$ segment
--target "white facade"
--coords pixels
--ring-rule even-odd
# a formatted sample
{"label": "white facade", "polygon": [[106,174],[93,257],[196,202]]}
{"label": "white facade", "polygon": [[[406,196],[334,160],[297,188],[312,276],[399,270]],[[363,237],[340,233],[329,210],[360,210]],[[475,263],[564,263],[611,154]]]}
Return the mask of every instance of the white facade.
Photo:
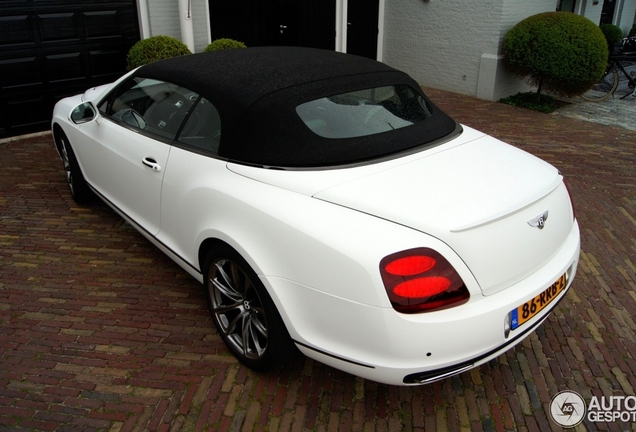
{"label": "white facade", "polygon": [[[528,88],[523,81],[507,72],[503,63],[502,48],[504,38],[509,29],[522,20],[534,14],[556,10],[558,0],[380,0],[378,59],[411,75],[422,85],[475,96],[489,100],[497,100]],[[208,0],[137,0],[143,37],[158,35],[168,35],[184,41],[179,10],[180,1],[191,5],[194,52],[200,52],[211,42]],[[612,22],[621,27],[626,35],[633,25],[636,11],[636,0],[616,0],[616,5]],[[336,0],[336,50],[344,52],[346,45],[347,0]],[[600,22],[604,0],[575,0],[574,12],[584,16],[596,23]]]}
{"label": "white facade", "polygon": [[[140,19],[140,27],[143,38],[160,35],[170,36],[183,41],[181,23],[181,15],[179,11],[179,0],[137,0]],[[188,2],[190,9],[190,14],[192,22],[194,47],[193,52],[201,52],[210,42],[210,34],[208,0],[192,0]]]}
{"label": "white facade", "polygon": [[507,29],[528,16],[554,8],[554,0],[545,0],[517,2],[517,7],[509,7],[508,0],[467,2],[460,0],[433,0],[429,2],[401,0],[387,1],[385,12],[384,62],[412,75],[420,84],[465,94],[478,95],[486,99],[497,99],[504,89],[518,85],[518,79],[509,77],[502,68],[501,45]]}
{"label": "white facade", "polygon": [[631,29],[633,25],[635,20],[636,10],[636,1],[632,0],[619,0],[619,4],[617,6],[618,11],[615,15],[613,23],[617,25],[622,29],[624,34],[627,35]]}

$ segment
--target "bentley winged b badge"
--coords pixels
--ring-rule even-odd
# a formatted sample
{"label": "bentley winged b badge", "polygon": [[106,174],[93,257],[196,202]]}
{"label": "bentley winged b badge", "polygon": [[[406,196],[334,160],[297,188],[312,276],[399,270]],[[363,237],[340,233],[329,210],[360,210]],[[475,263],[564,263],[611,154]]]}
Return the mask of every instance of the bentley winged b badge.
{"label": "bentley winged b badge", "polygon": [[539,229],[543,229],[545,225],[545,223],[548,218],[548,211],[545,211],[545,212],[539,215],[532,219],[527,222],[530,226],[535,227]]}

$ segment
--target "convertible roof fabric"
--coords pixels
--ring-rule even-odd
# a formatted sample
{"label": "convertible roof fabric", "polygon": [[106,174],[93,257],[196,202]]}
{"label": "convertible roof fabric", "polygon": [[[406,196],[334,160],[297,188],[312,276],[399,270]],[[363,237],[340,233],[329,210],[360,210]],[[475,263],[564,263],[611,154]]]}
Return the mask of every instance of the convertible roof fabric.
{"label": "convertible roof fabric", "polygon": [[436,141],[451,134],[458,129],[457,123],[428,101],[433,112],[432,116],[426,120],[404,128],[379,134],[353,138],[331,139],[318,136],[307,127],[296,113],[296,107],[305,102],[342,93],[387,85],[406,84],[421,92],[419,86],[406,74],[374,60],[333,51],[295,47],[261,47],[210,52],[177,57],[149,64],[138,69],[135,75],[175,83],[198,93],[213,103],[221,114],[222,134],[219,156],[241,163],[288,168],[321,167],[363,162],[387,156],[424,145],[432,145]]}

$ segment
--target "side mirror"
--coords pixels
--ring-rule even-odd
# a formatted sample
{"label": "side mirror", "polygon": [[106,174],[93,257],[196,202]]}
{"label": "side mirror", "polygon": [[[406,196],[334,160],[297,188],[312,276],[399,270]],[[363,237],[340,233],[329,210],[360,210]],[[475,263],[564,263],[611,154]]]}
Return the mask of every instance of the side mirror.
{"label": "side mirror", "polygon": [[80,124],[87,123],[93,120],[97,117],[97,111],[91,102],[84,102],[72,110],[69,117],[72,122],[76,124]]}

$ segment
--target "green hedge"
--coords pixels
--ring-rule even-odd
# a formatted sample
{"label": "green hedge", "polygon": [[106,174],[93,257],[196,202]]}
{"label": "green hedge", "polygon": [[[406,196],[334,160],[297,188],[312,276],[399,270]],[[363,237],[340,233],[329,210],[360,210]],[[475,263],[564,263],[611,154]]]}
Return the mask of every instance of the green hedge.
{"label": "green hedge", "polygon": [[246,45],[242,42],[231,39],[226,38],[222,38],[214,41],[207,46],[204,50],[205,52],[231,49],[246,48]]}
{"label": "green hedge", "polygon": [[599,27],[604,35],[607,42],[609,46],[613,46],[613,44],[622,42],[623,34],[621,28],[615,25],[611,24],[603,24],[599,26]]}
{"label": "green hedge", "polygon": [[601,78],[606,66],[608,55],[608,46],[601,29],[587,18],[569,12],[548,12],[529,17],[516,25],[506,34],[503,50],[506,62],[511,71],[521,77],[526,77],[531,84],[538,87],[537,93],[546,90],[560,95],[573,96],[582,94]]}
{"label": "green hedge", "polygon": [[128,69],[131,70],[145,64],[164,59],[185,55],[192,54],[186,45],[182,42],[172,37],[159,35],[142,40],[136,43],[130,50],[127,56]]}

